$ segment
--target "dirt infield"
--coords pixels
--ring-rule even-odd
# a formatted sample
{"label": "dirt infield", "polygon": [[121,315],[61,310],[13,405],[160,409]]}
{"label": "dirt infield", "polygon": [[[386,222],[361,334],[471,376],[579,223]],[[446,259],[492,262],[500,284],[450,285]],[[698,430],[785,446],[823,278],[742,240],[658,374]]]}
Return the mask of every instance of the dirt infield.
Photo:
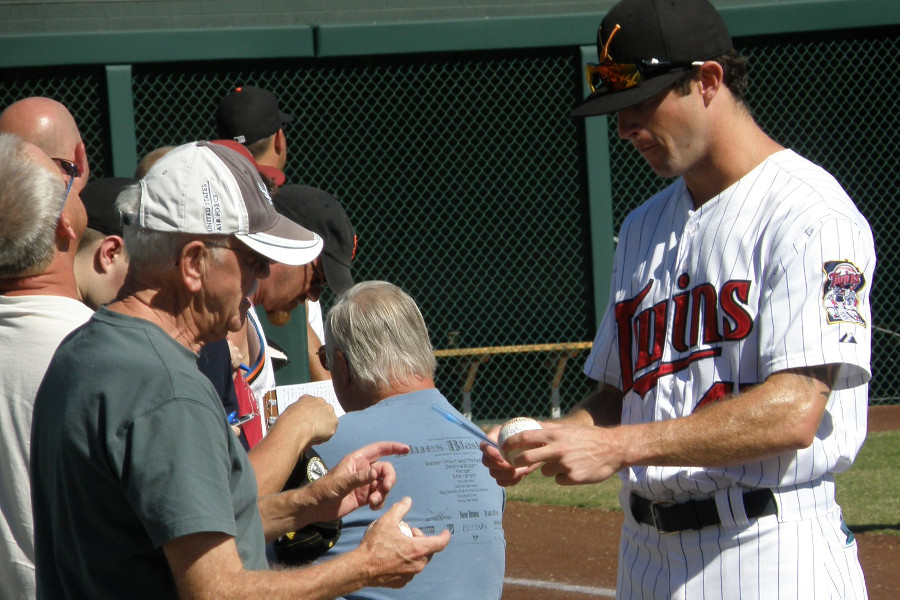
{"label": "dirt infield", "polygon": [[[603,597],[604,590],[614,590],[619,531],[623,518],[622,513],[580,508],[547,506],[509,501],[503,521],[507,538],[507,578],[557,583],[560,589],[506,583],[502,600],[583,600],[593,597]],[[900,597],[900,576],[895,565],[900,564],[900,536],[857,533],[860,560],[865,574],[870,600],[894,600]],[[900,406],[894,407],[872,407],[868,419],[870,431],[900,430]]]}

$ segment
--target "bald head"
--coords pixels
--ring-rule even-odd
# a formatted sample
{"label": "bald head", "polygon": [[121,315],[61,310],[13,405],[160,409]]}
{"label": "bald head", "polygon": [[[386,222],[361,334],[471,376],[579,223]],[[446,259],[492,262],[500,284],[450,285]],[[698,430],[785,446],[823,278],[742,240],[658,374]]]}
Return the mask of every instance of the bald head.
{"label": "bald head", "polygon": [[37,146],[51,157],[62,158],[75,161],[74,147],[83,142],[74,119],[66,107],[57,101],[42,97],[31,97],[19,101],[6,108],[0,115],[0,132],[14,133],[24,140]]}
{"label": "bald head", "polygon": [[89,167],[85,148],[80,133],[73,117],[64,105],[50,98],[38,97],[29,97],[14,103],[0,113],[0,133],[12,133],[24,140],[37,146],[53,159],[61,159],[76,164],[79,175],[73,183],[73,188],[76,193],[80,192],[88,181]]}

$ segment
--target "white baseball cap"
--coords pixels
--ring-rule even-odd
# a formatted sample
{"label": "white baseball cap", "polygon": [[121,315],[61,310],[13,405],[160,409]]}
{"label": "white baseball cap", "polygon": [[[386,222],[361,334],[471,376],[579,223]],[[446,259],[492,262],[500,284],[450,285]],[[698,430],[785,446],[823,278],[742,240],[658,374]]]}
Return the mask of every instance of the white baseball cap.
{"label": "white baseball cap", "polygon": [[323,242],[321,237],[276,212],[267,189],[253,164],[238,152],[221,145],[198,141],[177,147],[158,160],[140,182],[140,201],[137,215],[123,215],[123,224],[150,230],[205,235],[232,235],[253,250],[274,261],[289,265],[302,265],[312,261],[322,252]]}

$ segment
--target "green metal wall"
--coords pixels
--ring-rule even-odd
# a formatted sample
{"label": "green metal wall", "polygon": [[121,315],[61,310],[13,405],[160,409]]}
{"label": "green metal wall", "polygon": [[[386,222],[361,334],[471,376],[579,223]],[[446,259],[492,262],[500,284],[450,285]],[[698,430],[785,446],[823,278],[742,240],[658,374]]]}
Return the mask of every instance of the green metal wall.
{"label": "green metal wall", "polygon": [[[215,103],[236,84],[254,84],[273,90],[296,120],[289,128],[289,179],[327,189],[341,199],[359,232],[359,253],[354,269],[357,279],[389,279],[407,290],[421,305],[436,349],[590,341],[605,304],[614,236],[626,212],[664,185],[615,134],[615,119],[568,120],[567,112],[583,95],[582,62],[596,59],[592,44],[602,14],[361,26],[333,25],[244,30],[113,33],[90,36],[24,36],[0,38],[0,107],[27,95],[49,95],[70,106],[84,133],[94,176],[130,174],[137,158],[155,147],[213,136]],[[899,85],[900,7],[893,1],[832,0],[827,2],[722,8],[739,47],[751,57],[751,100],[761,125],[777,139],[824,165],[843,183],[872,223],[880,256],[873,302],[876,324],[872,402],[893,402],[899,375],[894,367],[897,324],[889,307],[900,291],[893,198],[900,192],[895,101]],[[550,382],[559,355],[527,353],[496,356],[480,366],[472,396],[475,419],[496,420],[515,414],[549,415]],[[560,390],[563,411],[583,396],[590,384],[580,372],[585,352],[569,362]],[[467,363],[456,357],[439,361],[438,384],[451,399],[458,400]]]}

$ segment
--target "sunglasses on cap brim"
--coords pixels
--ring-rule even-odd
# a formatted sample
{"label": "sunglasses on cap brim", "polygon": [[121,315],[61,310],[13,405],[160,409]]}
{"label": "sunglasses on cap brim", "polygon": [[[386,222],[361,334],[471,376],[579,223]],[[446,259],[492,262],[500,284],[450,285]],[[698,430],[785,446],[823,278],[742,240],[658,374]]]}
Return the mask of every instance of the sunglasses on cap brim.
{"label": "sunglasses on cap brim", "polygon": [[[585,68],[586,77],[591,93],[595,93],[599,89],[604,86],[611,92],[617,92],[637,86],[643,81],[669,72],[674,69],[701,66],[704,61],[676,61],[660,60],[655,58],[643,59],[628,63],[619,63],[614,61],[608,52],[610,43],[617,32],[621,29],[620,25],[616,24],[605,43],[603,43],[598,63],[588,63]],[[600,27],[598,28],[598,43],[601,39]]]}

